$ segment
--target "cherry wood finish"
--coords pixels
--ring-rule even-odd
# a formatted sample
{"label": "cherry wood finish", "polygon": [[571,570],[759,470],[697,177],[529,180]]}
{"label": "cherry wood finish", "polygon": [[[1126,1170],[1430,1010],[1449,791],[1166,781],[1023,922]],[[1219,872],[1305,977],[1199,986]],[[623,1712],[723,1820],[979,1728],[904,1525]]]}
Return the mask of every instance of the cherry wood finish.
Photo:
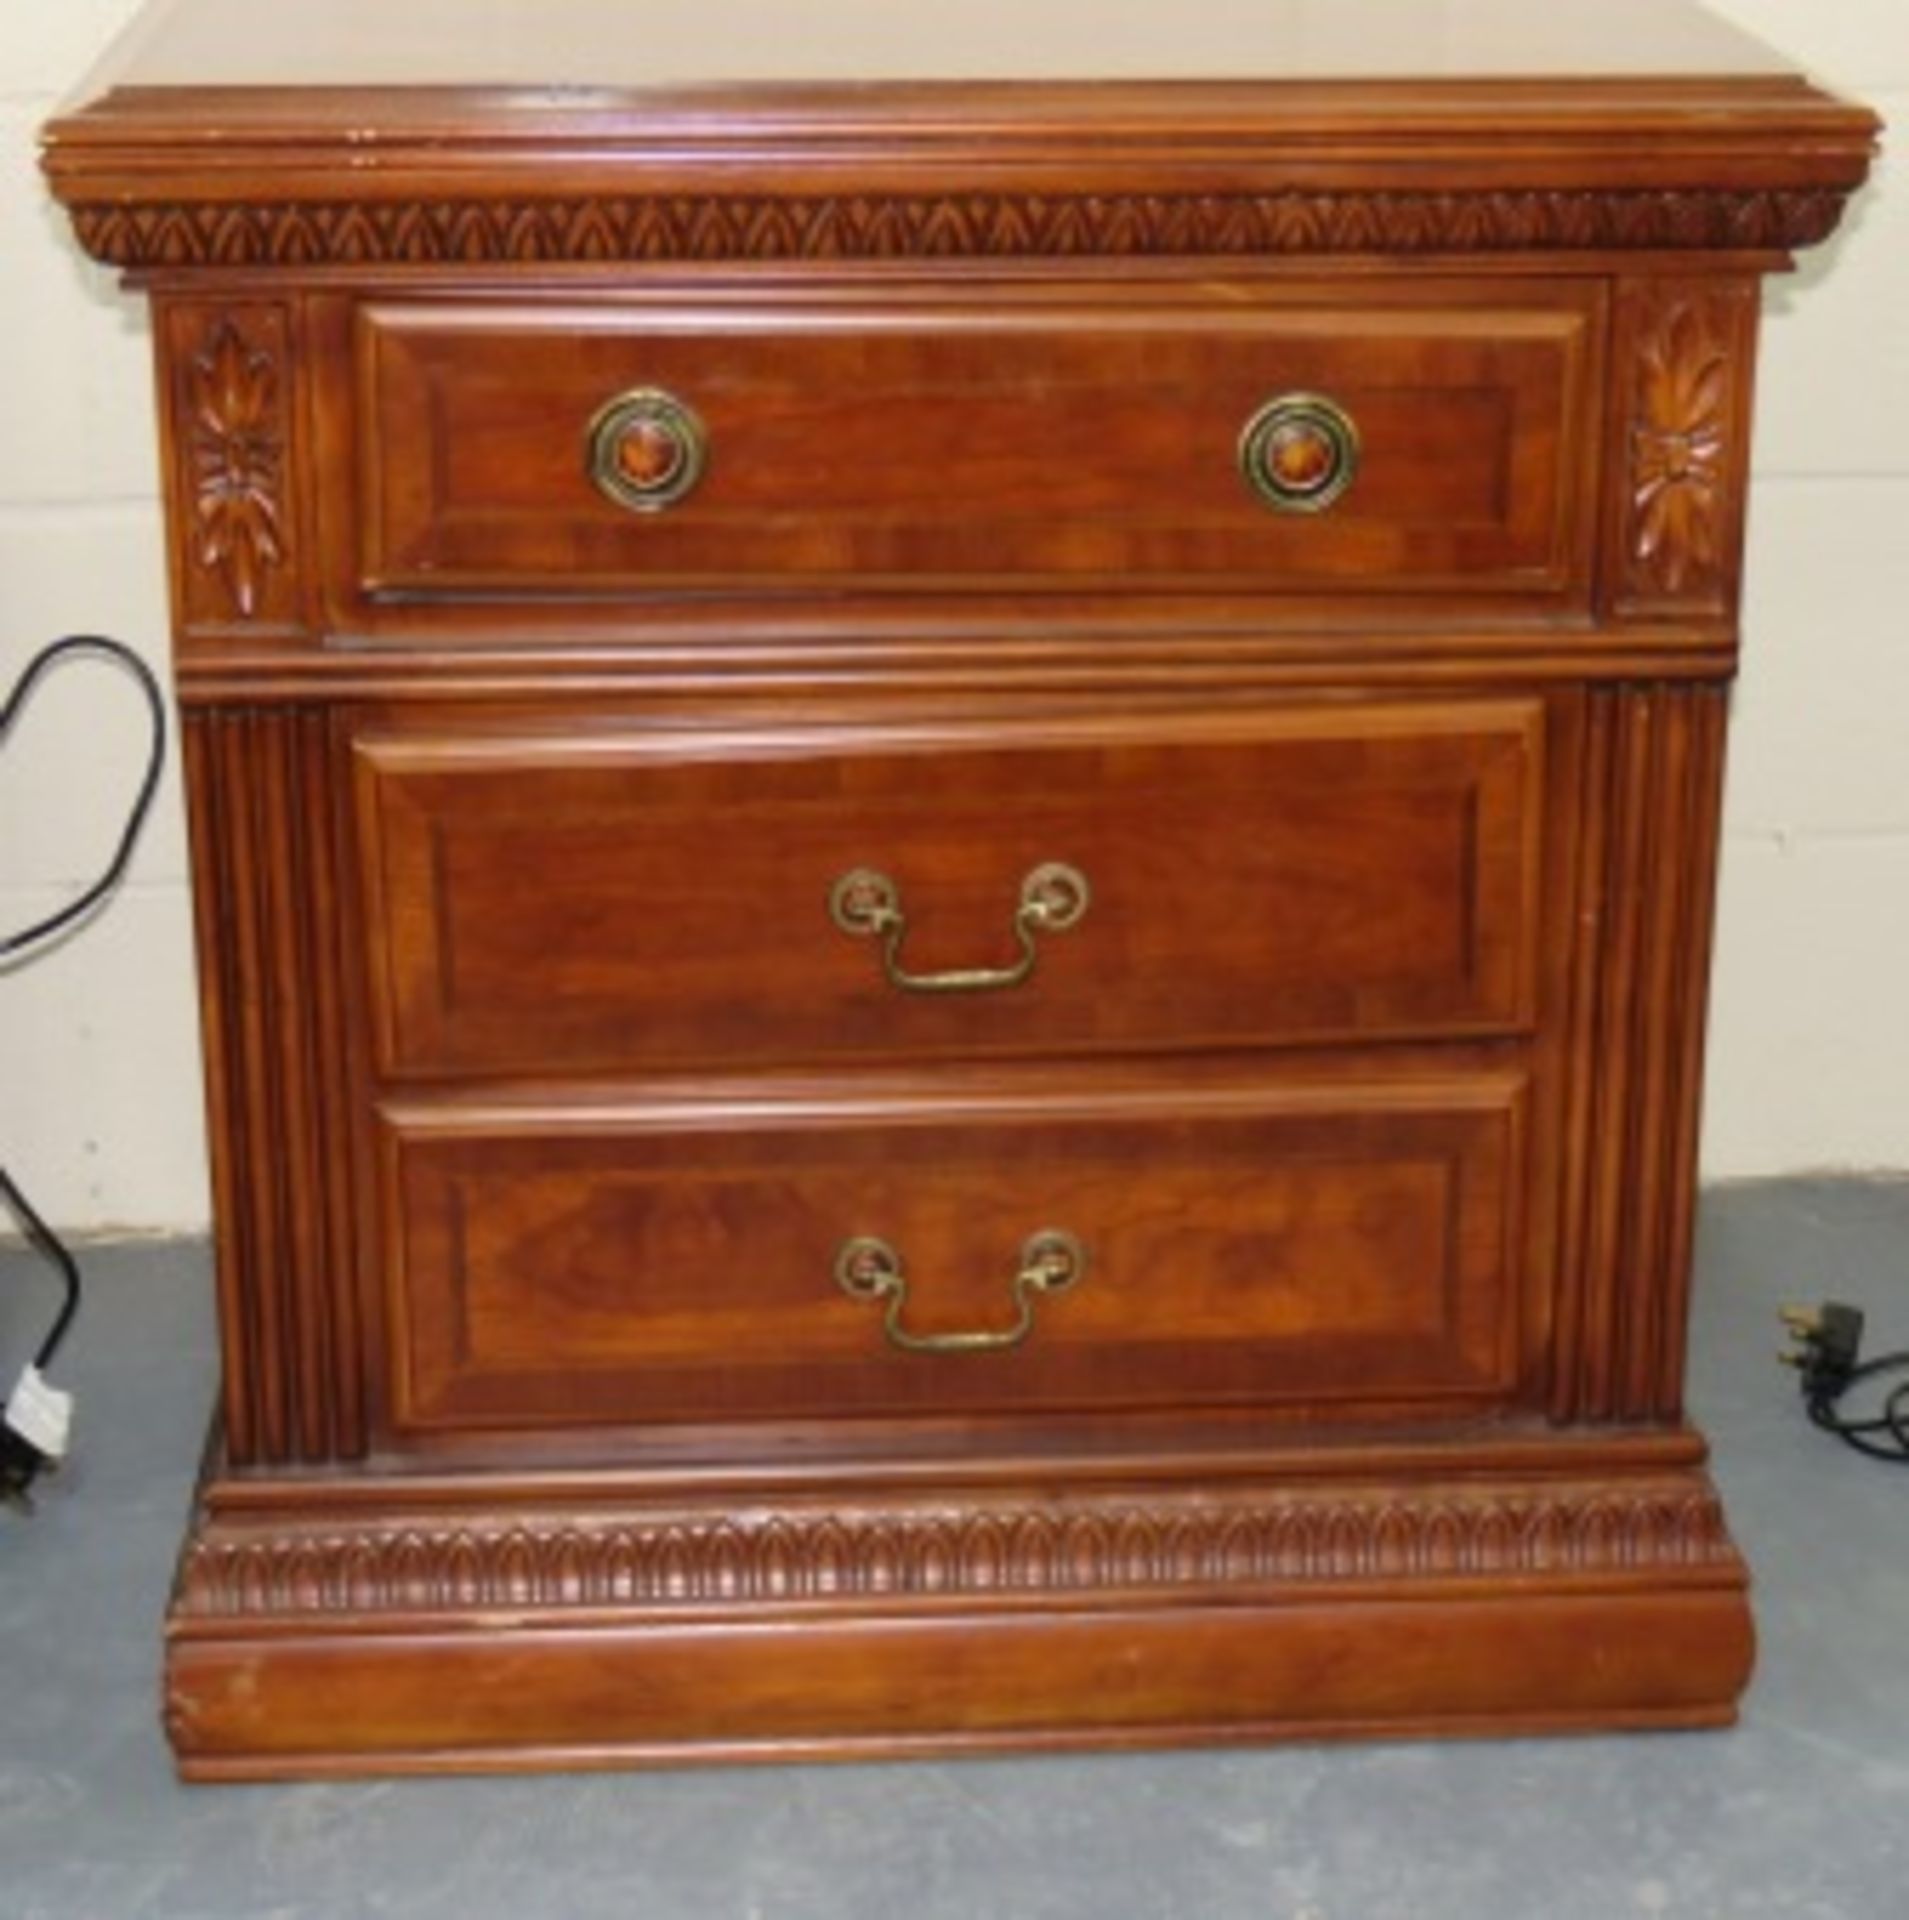
{"label": "cherry wood finish", "polygon": [[[214,1151],[223,1392],[168,1622],[166,1725],[189,1778],[1727,1722],[1751,1665],[1746,1579],[1681,1405],[1695,1155],[1727,684],[1735,663],[1759,277],[1831,231],[1868,165],[1876,123],[1700,14],[1607,1],[1439,10],[1404,0],[1183,10],[815,9],[780,53],[742,0],[621,15],[522,0],[447,44],[432,0],[241,17],[231,0],[165,0],[48,136],[47,170],[85,245],[153,295]],[[1070,1234],[1064,1287],[1035,1248]]]}
{"label": "cherry wood finish", "polygon": [[[1353,703],[805,728],[796,720],[751,733],[599,722],[580,734],[570,712],[543,727],[380,729],[353,738],[381,1069],[391,1076],[636,1070],[664,1066],[1235,1045],[1529,1032],[1536,1014],[1546,713],[1534,699],[1491,702]],[[880,941],[843,930],[828,911],[835,882],[869,868],[893,880],[909,923],[901,957],[918,974],[1000,965],[1014,957],[1013,919],[1025,876],[1057,861],[1078,869],[1091,892],[1078,924],[1039,937],[1037,966],[1023,983],[967,993],[913,993],[887,978]]]}
{"label": "cherry wood finish", "polygon": [[[398,1328],[393,1419],[398,1428],[945,1412],[977,1417],[1003,1407],[1339,1403],[1509,1399],[1519,1361],[1510,1261],[1522,1156],[1523,1078],[1483,1075],[1448,1086],[1421,1082],[1113,1087],[1088,1080],[1059,1098],[1025,1076],[981,1102],[944,1091],[927,1109],[863,1090],[847,1118],[822,1093],[752,1117],[666,1108],[528,1119],[455,1105],[386,1114],[389,1212],[406,1226],[392,1281]],[[906,1259],[915,1331],[996,1330],[1013,1319],[1009,1289],[1027,1238],[1057,1226],[1082,1242],[1085,1266],[1071,1287],[1042,1301],[1023,1347],[942,1357],[886,1345],[880,1313],[837,1286],[837,1254],[851,1238],[876,1234]]]}
{"label": "cherry wood finish", "polygon": [[[1290,288],[1118,308],[999,300],[940,306],[891,297],[873,311],[843,303],[683,301],[538,308],[360,307],[356,316],[361,593],[376,599],[719,585],[1039,584],[1091,578],[1132,588],[1194,578],[1289,591],[1476,587],[1541,597],[1585,592],[1590,505],[1567,450],[1585,439],[1600,289],[1520,287],[1517,305],[1477,305],[1477,289],[1433,289],[1429,305],[1327,296],[1300,305]],[[662,389],[693,409],[709,435],[709,472],[690,500],[655,516],[622,511],[588,484],[579,457],[587,425],[606,402],[628,389]],[[1241,476],[1238,443],[1262,404],[1287,392],[1326,394],[1353,418],[1363,442],[1357,478],[1343,500],[1318,520],[1270,513]]]}

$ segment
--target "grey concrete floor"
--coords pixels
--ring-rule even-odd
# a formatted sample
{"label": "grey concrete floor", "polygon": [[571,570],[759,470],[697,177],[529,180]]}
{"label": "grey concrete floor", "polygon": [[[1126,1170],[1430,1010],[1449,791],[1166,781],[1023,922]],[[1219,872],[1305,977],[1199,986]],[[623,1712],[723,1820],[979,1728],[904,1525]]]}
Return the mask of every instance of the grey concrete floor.
{"label": "grey concrete floor", "polygon": [[[1757,1583],[1762,1659],[1742,1728],[1729,1734],[1062,1759],[220,1789],[176,1786],[155,1718],[157,1626],[214,1372],[205,1249],[196,1245],[103,1250],[89,1256],[90,1303],[61,1370],[80,1398],[78,1456],[29,1522],[0,1521],[0,1920],[435,1920],[861,1920],[1062,1920],[1232,1920],[1765,1920],[1902,1920],[1909,1912],[1909,1471],[1867,1463],[1808,1429],[1773,1358],[1777,1302],[1834,1293],[1869,1307],[1873,1341],[1909,1346],[1909,1185],[1790,1183],[1711,1194],[1704,1210],[1692,1385]],[[11,1379],[48,1295],[21,1255],[0,1253],[0,1351]]]}

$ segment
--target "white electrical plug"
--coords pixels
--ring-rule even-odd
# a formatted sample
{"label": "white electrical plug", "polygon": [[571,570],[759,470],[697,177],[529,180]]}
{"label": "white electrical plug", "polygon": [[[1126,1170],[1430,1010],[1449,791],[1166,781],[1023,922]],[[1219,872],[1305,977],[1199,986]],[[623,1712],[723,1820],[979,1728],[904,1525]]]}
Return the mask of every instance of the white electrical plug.
{"label": "white electrical plug", "polygon": [[74,1396],[49,1384],[34,1365],[25,1367],[6,1405],[4,1425],[50,1463],[64,1459],[69,1445]]}

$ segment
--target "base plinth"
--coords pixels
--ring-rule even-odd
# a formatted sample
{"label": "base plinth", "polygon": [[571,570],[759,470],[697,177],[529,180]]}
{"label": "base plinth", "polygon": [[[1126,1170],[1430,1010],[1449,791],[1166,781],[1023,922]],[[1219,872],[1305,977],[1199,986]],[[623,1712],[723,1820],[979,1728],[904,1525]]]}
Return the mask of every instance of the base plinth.
{"label": "base plinth", "polygon": [[187,1778],[224,1779],[1026,1749],[1184,1745],[1335,1736],[1516,1733],[1728,1724],[1753,1661],[1745,1572],[1689,1437],[1681,1465],[1663,1436],[1652,1446],[1561,1447],[1549,1472],[1537,1447],[1496,1469],[1443,1463],[1381,1480],[1342,1459],[1331,1470],[1203,1481],[1106,1477],[1031,1493],[995,1487],[686,1501],[604,1481],[552,1490],[477,1480],[296,1487],[210,1479],[184,1557],[169,1624],[166,1723]]}

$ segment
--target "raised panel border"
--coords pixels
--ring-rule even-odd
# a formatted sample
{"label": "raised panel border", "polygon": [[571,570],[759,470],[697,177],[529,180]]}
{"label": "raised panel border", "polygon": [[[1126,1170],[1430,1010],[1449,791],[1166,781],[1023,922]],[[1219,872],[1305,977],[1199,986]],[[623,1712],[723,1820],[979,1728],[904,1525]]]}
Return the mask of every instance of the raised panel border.
{"label": "raised panel border", "polygon": [[[1001,276],[983,290],[946,282],[842,280],[824,287],[679,283],[624,288],[380,296],[328,313],[326,420],[358,473],[350,546],[331,553],[332,591],[361,623],[399,630],[440,603],[541,624],[618,597],[650,600],[674,592],[795,598],[851,592],[874,603],[1011,594],[1040,597],[1130,595],[1136,578],[1149,596],[1257,597],[1271,609],[1306,594],[1383,602],[1425,596],[1567,616],[1584,608],[1593,564],[1595,495],[1581,449],[1596,446],[1607,301],[1600,278],[1410,279],[1311,284],[1281,276],[1236,276],[1223,299],[1153,276],[1122,285],[1086,274],[1069,280]],[[675,557],[683,543],[737,537],[735,506],[697,535],[702,490],[666,517],[620,523],[583,483],[582,433],[593,409],[623,385],[661,379],[700,403],[694,348],[717,341],[774,356],[846,333],[875,340],[954,340],[1009,356],[1015,347],[1134,335],[1255,350],[1276,368],[1280,340],[1297,336],[1311,352],[1427,343],[1493,349],[1485,372],[1423,388],[1440,398],[1491,397],[1499,463],[1475,517],[1403,511],[1363,524],[1355,505],[1315,525],[1263,515],[1240,488],[1235,542],[1258,536],[1265,563],[1221,568],[1080,568],[1035,562],[999,571],[806,567],[792,545],[780,562],[694,566]],[[496,373],[460,368],[459,358],[507,349],[566,370],[569,343],[622,348],[598,389],[580,389],[573,411],[575,497],[552,494],[531,514],[460,494],[451,399],[496,388]],[[619,562],[497,563],[494,551],[538,534],[615,548]],[[1108,534],[1152,506],[1163,480],[1147,474],[1127,500],[1107,503],[1082,526]],[[750,425],[711,414],[714,484],[744,455]],[[1450,548],[1445,565],[1392,566],[1392,550],[1434,534]],[[836,502],[827,519],[845,538],[896,516]],[[653,375],[640,344],[658,335],[693,366]],[[906,458],[907,409],[897,404],[881,465]],[[1305,562],[1308,550],[1362,540],[1328,568]],[[1215,438],[1215,476],[1231,486],[1230,442]],[[1414,380],[1373,377],[1372,391],[1413,392]],[[487,551],[482,571],[457,557],[472,545]],[[540,432],[565,436],[561,414],[550,414]],[[713,402],[740,410],[718,383]]]}
{"label": "raised panel border", "polygon": [[[459,1180],[436,1162],[465,1148],[557,1157],[565,1144],[639,1166],[645,1139],[681,1146],[704,1138],[718,1151],[739,1135],[761,1139],[910,1128],[1117,1126],[1187,1128],[1256,1122],[1346,1132],[1345,1158],[1437,1163],[1447,1206],[1436,1300],[1442,1319],[1412,1378],[1409,1371],[1358,1385],[1293,1385],[1136,1396],[1133,1406],[1205,1414],[1231,1406],[1303,1404],[1343,1419],[1380,1408],[1392,1418],[1428,1417],[1459,1404],[1503,1408],[1513,1403],[1521,1378],[1525,1297],[1523,1265],[1531,1090],[1523,1073],[1381,1077],[1316,1080],[1216,1075],[1190,1085],[1172,1072],[1145,1077],[1103,1071],[995,1073],[924,1082],[878,1078],[800,1083],[755,1080],[686,1096],[668,1089],[555,1102],[546,1094],[485,1105],[471,1100],[383,1102],[380,1117],[392,1444],[511,1431],[577,1435],[602,1426],[601,1393],[552,1398],[558,1365],[487,1366],[471,1338],[459,1267]],[[910,1412],[905,1398],[834,1416],[820,1393],[804,1405],[771,1403],[736,1415],[822,1436],[896,1420],[899,1429],[948,1411],[937,1400]],[[707,1419],[689,1382],[656,1361],[650,1371],[660,1409],[646,1425],[639,1412],[647,1369],[639,1363],[607,1376],[625,1424],[651,1433]],[[989,1449],[983,1434],[1128,1404],[1105,1393],[1020,1397],[993,1381],[986,1412],[962,1410],[978,1449]],[[816,1274],[817,1310],[832,1316],[839,1307],[826,1268]],[[866,1367],[894,1366],[870,1322]],[[764,1369],[762,1357],[741,1352],[737,1364]],[[1388,1133],[1409,1137],[1388,1150]]]}
{"label": "raised panel border", "polygon": [[[405,789],[406,776],[672,765],[1043,746],[1186,746],[1371,739],[1480,739],[1479,778],[1470,790],[1472,954],[1493,879],[1518,896],[1503,912],[1502,981],[1479,982],[1481,1005],[1475,1017],[1369,1023],[1356,1029],[1303,1028],[1241,1040],[1187,1032],[1170,1037],[1175,1050],[1199,1052],[1246,1044],[1288,1049],[1325,1043],[1528,1037],[1539,1022],[1553,815],[1553,718],[1560,704],[1533,692],[1468,697],[1242,704],[1219,711],[1159,705],[1115,714],[1069,706],[993,713],[812,719],[751,726],[706,709],[657,727],[606,704],[582,733],[566,726],[564,715],[511,718],[413,713],[363,719],[351,732],[352,784],[380,1070],[391,1080],[419,1083],[464,1072],[509,1076],[514,1065],[455,1042],[449,963],[454,941],[444,903],[432,812]],[[738,1064],[684,1047],[662,1056],[565,1063],[572,1078]],[[1499,871],[1484,862],[1478,831],[1492,818],[1516,830],[1518,845]],[[1080,1046],[1030,1041],[992,1048],[998,1056],[1078,1052]],[[870,1064],[907,1049],[843,1054]],[[1158,1052],[1168,1043],[1134,1043],[1126,1051]],[[764,1048],[754,1064],[779,1064]]]}

